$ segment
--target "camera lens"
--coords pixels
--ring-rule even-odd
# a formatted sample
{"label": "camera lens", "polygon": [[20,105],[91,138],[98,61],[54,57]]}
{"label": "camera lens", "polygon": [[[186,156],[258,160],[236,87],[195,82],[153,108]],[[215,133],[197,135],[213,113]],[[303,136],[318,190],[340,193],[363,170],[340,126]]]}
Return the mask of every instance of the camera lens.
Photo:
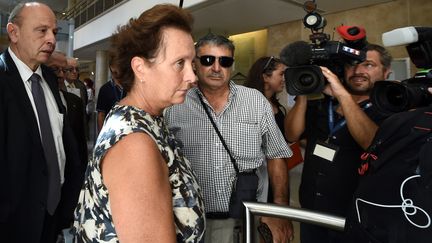
{"label": "camera lens", "polygon": [[314,71],[310,70],[303,70],[303,72],[299,72],[298,75],[297,82],[294,82],[294,86],[296,89],[305,93],[313,93],[318,87],[320,83],[320,79],[319,78]]}
{"label": "camera lens", "polygon": [[297,95],[317,93],[321,92],[325,84],[325,80],[322,73],[320,67],[313,65],[303,66],[293,67],[287,68],[285,72],[285,76],[287,92],[292,95]]}
{"label": "camera lens", "polygon": [[406,106],[406,105],[408,98],[406,95],[405,87],[401,85],[389,85],[391,86],[387,87],[385,94],[385,97],[387,97],[388,102],[391,106],[398,107],[402,107]]}
{"label": "camera lens", "polygon": [[371,96],[370,97],[373,104],[381,113],[389,115],[419,107],[426,106],[432,103],[432,95],[426,90],[430,87],[432,87],[432,81],[428,78],[412,78],[401,81],[379,81],[375,82],[374,87],[371,92]]}
{"label": "camera lens", "polygon": [[409,106],[410,98],[411,96],[407,88],[403,83],[396,81],[377,81],[374,86],[371,93],[371,101],[377,108],[381,113],[388,115],[406,110]]}
{"label": "camera lens", "polygon": [[307,73],[302,74],[299,78],[299,80],[300,84],[306,87],[310,86],[314,82],[314,78],[311,74]]}

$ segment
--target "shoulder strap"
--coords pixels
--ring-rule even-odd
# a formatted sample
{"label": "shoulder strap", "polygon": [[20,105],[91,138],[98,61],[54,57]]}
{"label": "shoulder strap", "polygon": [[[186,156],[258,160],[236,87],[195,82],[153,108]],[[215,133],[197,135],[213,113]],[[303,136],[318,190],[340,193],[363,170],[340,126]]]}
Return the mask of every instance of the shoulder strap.
{"label": "shoulder strap", "polygon": [[229,155],[230,158],[236,172],[236,174],[239,174],[239,170],[235,160],[227,146],[220,132],[212,118],[202,98],[201,94],[197,93],[197,94],[204,109],[214,128],[224,147]]}

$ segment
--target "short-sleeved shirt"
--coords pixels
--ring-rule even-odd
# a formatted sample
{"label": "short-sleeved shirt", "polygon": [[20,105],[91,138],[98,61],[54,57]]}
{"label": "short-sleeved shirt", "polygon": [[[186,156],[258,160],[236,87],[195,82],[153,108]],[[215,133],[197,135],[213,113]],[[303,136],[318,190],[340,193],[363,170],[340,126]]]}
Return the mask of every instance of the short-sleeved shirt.
{"label": "short-sleeved shirt", "polygon": [[124,98],[126,94],[123,90],[122,88],[115,84],[114,80],[110,80],[101,87],[98,94],[97,98],[97,102],[96,109],[99,112],[103,112],[107,115],[111,109],[114,105],[115,104],[123,98]]}
{"label": "short-sleeved shirt", "polygon": [[[233,181],[236,175],[229,156],[211,123],[199,99],[198,94],[203,95],[198,88],[194,87],[188,92],[184,103],[168,108],[165,115],[168,125],[182,143],[185,156],[191,161],[192,167],[197,175],[199,183],[203,190],[204,200],[206,207],[206,212],[228,212],[230,195]],[[266,159],[287,158],[291,156],[291,151],[276,124],[270,103],[259,91],[229,82],[230,92],[227,103],[220,114],[216,114],[206,99],[203,99],[209,111],[229,149],[236,161],[240,171],[258,169]]]}
{"label": "short-sleeved shirt", "polygon": [[[109,148],[127,135],[136,132],[146,133],[154,140],[167,164],[169,172],[169,181],[171,185],[174,221],[177,237],[177,242],[202,242],[205,226],[205,219],[203,202],[201,190],[189,162],[183,155],[174,137],[165,126],[163,117],[154,117],[143,111],[130,106],[115,105],[107,117],[106,124],[101,131],[94,150],[93,159],[89,161],[84,183],[75,212],[75,219],[72,231],[77,238],[79,242],[118,242],[117,235],[111,213],[109,192],[106,187],[101,172],[100,163]],[[146,157],[141,161],[146,164]]]}
{"label": "short-sleeved shirt", "polygon": [[[305,208],[336,214],[345,217],[359,179],[358,168],[361,162],[360,157],[364,151],[357,143],[351,135],[346,124],[329,137],[330,131],[329,126],[329,106],[331,98],[327,96],[323,99],[308,101],[308,105],[306,115],[306,124],[305,131],[303,135],[307,141],[304,164],[299,193],[300,205]],[[329,138],[329,143],[335,145],[339,148],[333,161],[332,162],[312,154],[317,141],[324,141]],[[359,106],[365,108],[364,111],[369,118],[377,124],[379,124],[385,119],[368,100],[360,102]],[[334,111],[334,123],[336,124],[345,119]],[[336,99],[332,103],[332,109],[335,110],[338,106]]]}

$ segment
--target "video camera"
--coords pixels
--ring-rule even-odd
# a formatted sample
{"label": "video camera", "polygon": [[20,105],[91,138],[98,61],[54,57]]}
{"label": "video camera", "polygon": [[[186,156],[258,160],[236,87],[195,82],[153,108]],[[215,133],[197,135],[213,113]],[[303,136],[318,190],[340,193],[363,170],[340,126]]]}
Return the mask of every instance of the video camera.
{"label": "video camera", "polygon": [[303,19],[303,23],[305,27],[310,29],[312,33],[310,36],[311,44],[303,41],[298,41],[288,45],[281,50],[280,57],[282,62],[288,66],[285,72],[285,76],[287,92],[292,95],[298,95],[316,93],[321,92],[324,88],[326,81],[319,66],[325,66],[342,79],[344,75],[344,66],[347,64],[353,65],[362,62],[366,59],[366,52],[355,49],[349,44],[361,49],[366,46],[366,37],[364,29],[354,26],[341,29],[340,33],[343,32],[346,44],[338,41],[331,41],[329,35],[323,32],[326,25],[326,21],[316,10],[316,6],[315,2],[309,1],[304,2],[304,8],[307,13]]}
{"label": "video camera", "polygon": [[387,32],[382,35],[383,44],[387,47],[389,46],[404,45],[408,44],[406,48],[411,59],[415,66],[420,69],[427,69],[417,73],[414,77],[401,81],[378,81],[375,83],[371,93],[371,101],[378,110],[383,113],[389,115],[419,107],[426,106],[432,103],[432,96],[427,89],[432,86],[432,27],[407,27],[400,28]]}

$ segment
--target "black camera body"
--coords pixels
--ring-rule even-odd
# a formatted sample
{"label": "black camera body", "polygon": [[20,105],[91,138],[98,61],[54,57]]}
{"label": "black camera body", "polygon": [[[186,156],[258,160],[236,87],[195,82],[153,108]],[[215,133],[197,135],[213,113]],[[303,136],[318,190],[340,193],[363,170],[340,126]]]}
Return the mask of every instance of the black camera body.
{"label": "black camera body", "polygon": [[323,90],[325,86],[325,78],[319,66],[315,65],[301,65],[303,66],[290,67],[285,70],[285,78],[287,94],[294,95],[310,94],[319,92]]}
{"label": "black camera body", "polygon": [[[432,104],[432,95],[428,90],[432,85],[432,28],[424,27],[404,27],[383,34],[383,42],[385,46],[392,46],[404,44],[409,44],[406,47],[411,60],[417,68],[423,68],[427,70],[418,72],[414,77],[401,81],[378,81],[375,83],[370,96],[372,102],[381,113],[389,115]],[[400,36],[405,36],[401,40]]]}
{"label": "black camera body", "polygon": [[347,64],[352,65],[364,61],[366,57],[365,52],[354,49],[341,42],[335,41],[324,41],[319,44],[308,44],[305,42],[301,42],[293,43],[294,48],[299,48],[296,50],[308,49],[303,55],[310,53],[310,57],[306,64],[311,64],[309,65],[289,65],[285,72],[285,76],[287,92],[292,95],[299,95],[317,93],[321,92],[324,88],[326,83],[326,80],[319,66],[324,66],[328,68],[339,77],[343,78],[344,74],[344,66]]}
{"label": "black camera body", "polygon": [[420,107],[426,106],[432,103],[432,96],[427,89],[432,86],[432,78],[417,78],[416,77],[400,81],[382,81],[376,82],[371,94],[371,101],[381,113],[388,115]]}
{"label": "black camera body", "polygon": [[[328,68],[339,77],[343,79],[344,73],[344,66],[347,64],[353,65],[362,62],[366,59],[366,52],[355,49],[342,42],[336,41],[331,41],[329,35],[322,32],[326,24],[325,19],[316,12],[316,4],[313,8],[305,9],[309,13],[304,17],[303,22],[305,27],[311,29],[312,33],[310,36],[311,43],[300,41],[295,42],[285,47],[280,54],[281,59],[288,67],[285,71],[285,79],[287,92],[291,95],[301,95],[321,92],[325,88],[326,80],[319,66],[324,66]],[[362,37],[365,44],[365,34]],[[355,31],[355,27],[350,29]],[[352,43],[359,44],[358,41]]]}

